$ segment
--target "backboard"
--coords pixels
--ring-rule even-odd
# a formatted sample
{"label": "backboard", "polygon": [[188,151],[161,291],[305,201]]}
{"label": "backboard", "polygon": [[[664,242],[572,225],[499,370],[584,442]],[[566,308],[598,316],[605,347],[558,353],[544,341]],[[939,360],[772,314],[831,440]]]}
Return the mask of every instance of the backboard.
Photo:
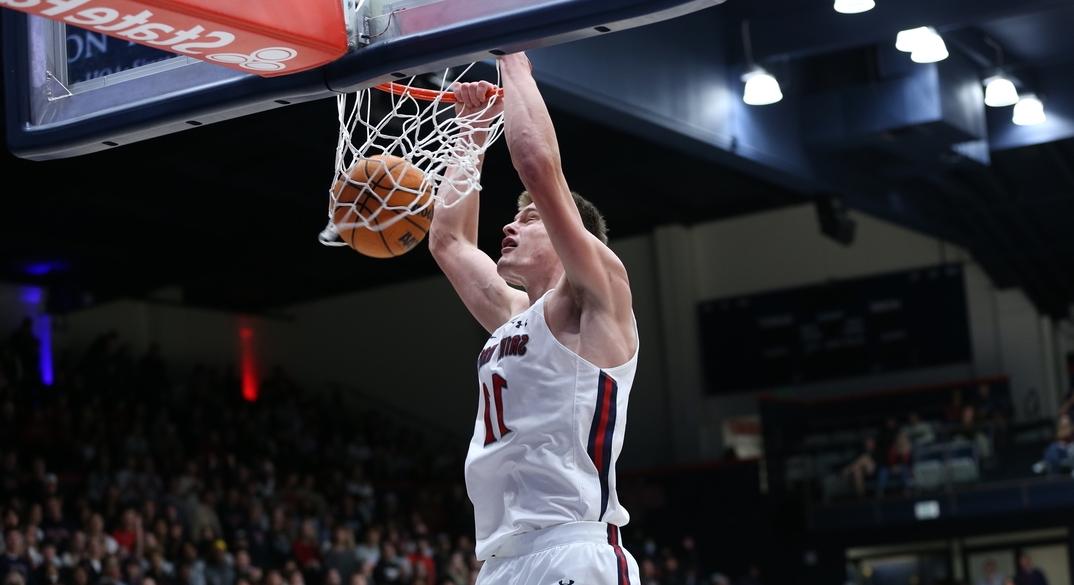
{"label": "backboard", "polygon": [[491,58],[495,55],[606,34],[684,15],[723,2],[719,0],[342,0],[351,48],[345,56],[320,68],[269,78],[243,73],[184,56],[178,56],[61,23],[5,9],[2,14],[8,148],[18,156],[40,160],[81,155],[207,124],[367,87],[382,82]]}

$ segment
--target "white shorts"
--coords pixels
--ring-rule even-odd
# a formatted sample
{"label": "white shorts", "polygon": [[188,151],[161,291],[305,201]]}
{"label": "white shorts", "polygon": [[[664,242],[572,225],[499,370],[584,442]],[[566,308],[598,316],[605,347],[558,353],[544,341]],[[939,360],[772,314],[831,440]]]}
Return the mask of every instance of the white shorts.
{"label": "white shorts", "polygon": [[477,585],[640,585],[640,575],[637,563],[627,550],[620,546],[620,532],[618,527],[600,522],[573,522],[515,536],[502,544],[482,567],[478,576]]}

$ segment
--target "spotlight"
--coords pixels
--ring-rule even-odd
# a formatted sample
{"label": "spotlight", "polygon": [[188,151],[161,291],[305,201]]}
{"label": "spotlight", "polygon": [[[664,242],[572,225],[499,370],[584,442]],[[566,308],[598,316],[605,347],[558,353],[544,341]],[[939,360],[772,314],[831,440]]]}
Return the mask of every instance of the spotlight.
{"label": "spotlight", "polygon": [[776,103],[782,100],[783,96],[778,81],[770,74],[760,68],[756,68],[742,77],[745,84],[743,100],[747,105],[767,105]]}
{"label": "spotlight", "polygon": [[1014,105],[1019,101],[1019,96],[1014,84],[1011,80],[1001,75],[997,75],[985,81],[986,86],[985,91],[985,104],[990,107],[1002,107]]}
{"label": "spotlight", "polygon": [[1019,100],[1014,108],[1012,122],[1017,125],[1024,126],[1029,126],[1041,124],[1046,121],[1046,117],[1043,104],[1039,98],[1032,94],[1029,94]]}
{"label": "spotlight", "polygon": [[834,5],[834,11],[844,14],[856,14],[866,12],[875,8],[875,0],[835,0]]}
{"label": "spotlight", "polygon": [[908,53],[914,51],[920,44],[920,38],[927,36],[930,32],[928,27],[919,27],[917,28],[900,31],[897,36],[896,45],[897,50]]}
{"label": "spotlight", "polygon": [[917,44],[912,51],[911,58],[915,63],[934,63],[946,59],[949,55],[946,45],[938,33],[931,27],[927,29],[927,34],[922,34],[917,40]]}

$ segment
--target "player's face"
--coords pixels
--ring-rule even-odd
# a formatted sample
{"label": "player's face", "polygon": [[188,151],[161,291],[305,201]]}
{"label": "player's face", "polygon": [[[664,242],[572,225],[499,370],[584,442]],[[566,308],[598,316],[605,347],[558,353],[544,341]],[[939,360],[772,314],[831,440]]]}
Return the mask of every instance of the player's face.
{"label": "player's face", "polygon": [[535,205],[531,203],[518,212],[513,221],[502,228],[505,236],[501,244],[501,256],[497,264],[498,273],[509,283],[514,285],[525,286],[527,281],[540,277],[541,272],[548,270],[559,261]]}

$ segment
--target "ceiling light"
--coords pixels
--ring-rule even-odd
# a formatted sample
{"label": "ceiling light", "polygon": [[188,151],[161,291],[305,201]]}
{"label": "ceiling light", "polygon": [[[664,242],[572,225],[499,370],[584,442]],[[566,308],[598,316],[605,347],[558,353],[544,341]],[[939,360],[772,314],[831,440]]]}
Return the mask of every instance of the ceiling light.
{"label": "ceiling light", "polygon": [[927,34],[923,34],[917,40],[917,46],[914,47],[910,58],[916,63],[933,63],[941,61],[948,57],[949,53],[945,43],[938,33],[930,27]]}
{"label": "ceiling light", "polygon": [[1022,126],[1028,126],[1042,124],[1047,120],[1042,102],[1034,94],[1029,94],[1019,100],[1014,108],[1012,120],[1014,124]]}
{"label": "ceiling light", "polygon": [[990,107],[1002,107],[1014,105],[1019,101],[1019,96],[1016,88],[1011,80],[1000,75],[985,80],[986,87],[985,90],[985,104]]}
{"label": "ceiling light", "polygon": [[875,4],[875,0],[835,0],[834,5],[834,11],[845,14],[856,14],[866,12],[874,8]]}
{"label": "ceiling light", "polygon": [[920,39],[925,36],[929,35],[930,31],[928,27],[919,27],[917,28],[900,31],[897,36],[896,45],[897,50],[908,53],[914,51],[920,44]]}
{"label": "ceiling light", "polygon": [[778,81],[771,75],[759,67],[741,77],[745,84],[743,100],[747,105],[768,105],[781,101],[783,97]]}

